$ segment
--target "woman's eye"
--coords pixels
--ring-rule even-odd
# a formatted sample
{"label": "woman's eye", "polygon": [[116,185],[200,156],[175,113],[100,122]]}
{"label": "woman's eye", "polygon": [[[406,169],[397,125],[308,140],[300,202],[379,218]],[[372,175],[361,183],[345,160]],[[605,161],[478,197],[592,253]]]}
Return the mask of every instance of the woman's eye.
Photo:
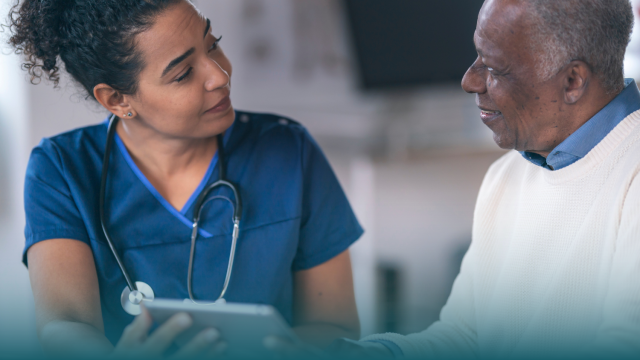
{"label": "woman's eye", "polygon": [[184,80],[189,76],[192,71],[193,68],[189,68],[184,74],[175,80],[175,81],[179,83],[180,82]]}
{"label": "woman's eye", "polygon": [[218,47],[218,45],[222,38],[222,36],[221,36],[215,40],[213,44],[209,50],[209,52],[216,50]]}

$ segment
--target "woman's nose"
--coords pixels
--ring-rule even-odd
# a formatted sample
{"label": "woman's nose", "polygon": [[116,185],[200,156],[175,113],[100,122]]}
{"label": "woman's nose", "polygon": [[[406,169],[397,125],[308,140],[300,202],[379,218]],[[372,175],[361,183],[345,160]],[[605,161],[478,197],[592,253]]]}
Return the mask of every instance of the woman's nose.
{"label": "woman's nose", "polygon": [[478,58],[467,71],[464,76],[462,82],[462,87],[465,92],[470,93],[482,94],[486,92],[486,80],[484,76],[484,72],[479,64],[480,58]]}
{"label": "woman's nose", "polygon": [[228,85],[230,81],[230,76],[214,59],[210,59],[207,63],[206,69],[207,73],[207,79],[205,83],[205,87],[207,91],[212,91],[217,89],[222,88]]}

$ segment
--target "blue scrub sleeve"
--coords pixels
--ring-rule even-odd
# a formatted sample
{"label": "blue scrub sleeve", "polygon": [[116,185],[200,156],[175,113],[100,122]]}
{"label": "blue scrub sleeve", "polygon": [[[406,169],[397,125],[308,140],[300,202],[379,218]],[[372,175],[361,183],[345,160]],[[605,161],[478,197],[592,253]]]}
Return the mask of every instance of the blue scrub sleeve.
{"label": "blue scrub sleeve", "polygon": [[306,270],[321,264],[333,258],[348,249],[363,233],[362,229],[329,163],[320,148],[305,129],[302,141],[303,199],[300,238],[296,256],[293,263],[293,271]]}
{"label": "blue scrub sleeve", "polygon": [[63,162],[60,154],[53,143],[45,139],[32,152],[27,169],[24,191],[24,202],[26,217],[25,237],[26,242],[23,254],[23,263],[28,266],[26,254],[31,246],[41,241],[53,239],[71,239],[89,243],[89,237],[83,220],[74,200],[68,183],[65,179]]}

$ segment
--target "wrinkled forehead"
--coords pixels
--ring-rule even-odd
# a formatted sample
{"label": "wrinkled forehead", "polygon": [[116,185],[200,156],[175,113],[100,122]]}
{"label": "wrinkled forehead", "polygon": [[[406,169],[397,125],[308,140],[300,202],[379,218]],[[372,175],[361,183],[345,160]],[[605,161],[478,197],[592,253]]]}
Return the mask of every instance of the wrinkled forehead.
{"label": "wrinkled forehead", "polygon": [[530,41],[531,17],[527,6],[524,1],[510,0],[487,0],[483,6],[480,12],[474,39],[477,48],[484,55],[491,55],[516,60],[526,60],[522,57],[529,57]]}

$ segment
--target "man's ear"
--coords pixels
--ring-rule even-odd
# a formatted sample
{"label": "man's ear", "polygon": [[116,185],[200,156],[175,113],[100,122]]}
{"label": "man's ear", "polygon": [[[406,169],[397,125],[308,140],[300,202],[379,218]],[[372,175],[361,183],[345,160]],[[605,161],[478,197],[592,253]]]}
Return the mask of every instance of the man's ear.
{"label": "man's ear", "polygon": [[592,74],[590,67],[584,61],[574,60],[563,70],[564,102],[570,105],[576,104],[585,94],[590,82]]}
{"label": "man's ear", "polygon": [[106,109],[117,116],[122,117],[128,117],[130,118],[135,116],[135,112],[130,105],[124,95],[114,89],[108,85],[104,84],[99,84],[94,87],[93,94],[97,101]]}

